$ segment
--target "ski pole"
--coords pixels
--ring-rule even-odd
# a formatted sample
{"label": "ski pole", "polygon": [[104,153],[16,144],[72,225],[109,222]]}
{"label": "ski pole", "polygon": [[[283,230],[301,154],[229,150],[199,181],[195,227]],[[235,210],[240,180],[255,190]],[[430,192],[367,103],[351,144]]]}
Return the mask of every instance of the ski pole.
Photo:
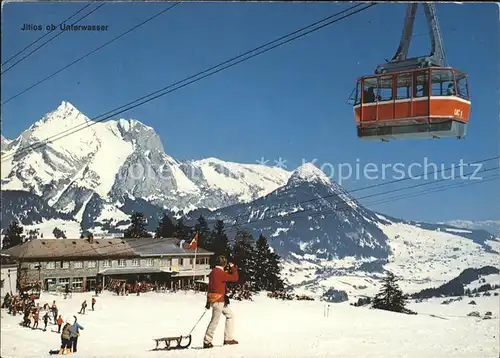
{"label": "ski pole", "polygon": [[191,330],[188,335],[192,335],[191,334],[194,330],[198,324],[204,316],[206,314],[207,310],[204,310],[203,314],[201,316],[195,324],[193,328]]}

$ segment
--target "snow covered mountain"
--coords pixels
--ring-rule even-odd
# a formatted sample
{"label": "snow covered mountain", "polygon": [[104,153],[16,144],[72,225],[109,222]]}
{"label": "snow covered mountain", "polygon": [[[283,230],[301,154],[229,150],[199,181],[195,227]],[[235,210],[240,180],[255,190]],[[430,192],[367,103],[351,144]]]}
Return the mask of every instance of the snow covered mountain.
{"label": "snow covered mountain", "polygon": [[[498,265],[500,242],[495,236],[482,229],[459,229],[453,225],[412,222],[381,215],[364,207],[310,162],[291,172],[263,165],[231,163],[214,158],[181,162],[166,154],[160,139],[153,129],[135,120],[118,120],[99,123],[93,122],[69,103],[63,102],[56,110],[48,114],[12,141],[2,138],[2,229],[13,219],[18,219],[27,230],[40,229],[46,239],[56,226],[66,231],[67,237],[77,237],[81,229],[95,232],[123,230],[128,224],[129,215],[135,211],[145,213],[152,231],[156,228],[159,217],[166,211],[185,212],[191,225],[201,213],[212,225],[216,219],[224,219],[229,236],[234,235],[237,229],[247,229],[256,235],[263,233],[269,240],[272,247],[285,259],[286,277],[289,282],[308,290],[320,290],[331,286],[359,294],[375,287],[382,271],[389,269],[407,278],[408,285],[430,285],[454,277],[463,269],[477,265]],[[56,134],[76,127],[85,128],[76,134],[27,150],[28,146],[39,143]]]}
{"label": "snow covered mountain", "polygon": [[498,220],[475,221],[465,220],[453,220],[445,222],[440,222],[440,224],[447,224],[458,228],[471,229],[480,229],[485,230],[499,237],[500,237],[500,221]]}
{"label": "snow covered mountain", "polygon": [[372,294],[377,290],[383,271],[388,269],[404,278],[403,288],[415,291],[435,285],[452,278],[466,268],[481,265],[499,265],[500,241],[493,235],[483,230],[465,230],[444,224],[432,224],[401,220],[376,213],[365,208],[312,164],[308,163],[294,171],[286,185],[249,204],[238,204],[212,211],[198,210],[188,213],[192,224],[201,213],[210,222],[219,219],[223,219],[232,235],[238,230],[248,230],[256,236],[261,233],[268,237],[273,249],[285,259],[285,276],[288,282],[306,293],[326,290],[331,287],[344,290],[350,295]]}
{"label": "snow covered mountain", "polygon": [[[46,201],[48,205],[59,212],[68,214],[81,222],[86,211],[92,213],[94,221],[103,222],[126,220],[133,208],[128,204],[129,212],[122,212],[118,209],[131,201],[144,200],[153,205],[173,211],[184,211],[202,207],[214,209],[241,202],[249,202],[272,191],[286,182],[290,173],[279,168],[260,165],[231,163],[212,158],[196,161],[180,162],[165,154],[160,138],[153,129],[135,120],[119,120],[103,122],[93,122],[70,103],[63,102],[56,110],[46,115],[11,142],[2,137],[2,168],[1,172],[2,190],[28,191]],[[77,133],[69,136],[57,136],[60,132],[69,131],[75,128],[84,128]],[[51,141],[55,136],[60,139]]]}
{"label": "snow covered mountain", "polygon": [[2,152],[8,150],[10,148],[10,144],[11,142],[2,135],[0,135],[0,147]]}
{"label": "snow covered mountain", "polygon": [[188,213],[194,221],[201,213],[209,220],[223,219],[231,230],[244,229],[264,234],[271,241],[274,248],[282,257],[289,257],[293,253],[311,259],[326,259],[341,258],[346,256],[387,257],[388,253],[387,238],[374,222],[378,220],[373,213],[361,206],[338,185],[334,183],[319,169],[309,162],[294,170],[286,184],[271,193],[248,204],[238,204],[210,212],[203,210]]}

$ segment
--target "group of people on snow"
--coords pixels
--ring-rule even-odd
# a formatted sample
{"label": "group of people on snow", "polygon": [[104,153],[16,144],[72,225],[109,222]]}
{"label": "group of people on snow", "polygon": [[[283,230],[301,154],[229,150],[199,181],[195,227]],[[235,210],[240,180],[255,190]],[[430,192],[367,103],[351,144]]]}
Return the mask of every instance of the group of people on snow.
{"label": "group of people on snow", "polygon": [[[59,333],[61,338],[61,345],[60,349],[56,351],[51,351],[55,354],[67,354],[77,352],[78,337],[80,336],[80,330],[84,329],[78,322],[77,317],[74,315],[71,323],[70,320],[65,321],[59,311],[55,299],[50,306],[47,302],[41,308],[39,303],[35,303],[35,297],[22,295],[14,295],[7,293],[2,303],[2,308],[7,309],[9,314],[16,316],[23,313],[23,319],[20,325],[33,329],[38,329],[41,314],[44,313],[41,319],[44,325],[42,330],[46,332],[49,322],[58,327],[57,333]],[[85,314],[85,310],[87,306],[86,300],[83,300],[79,314]],[[91,305],[92,312],[95,309],[96,299],[92,296]]]}
{"label": "group of people on snow", "polygon": [[[226,272],[225,269],[228,264],[227,258],[221,254],[217,259],[217,264],[212,270],[209,276],[209,281],[205,309],[212,309],[212,316],[203,339],[203,348],[213,348],[212,341],[214,337],[221,315],[224,315],[226,319],[224,331],[224,345],[233,345],[239,343],[234,338],[234,314],[230,307],[227,287],[225,282],[237,282],[239,279],[239,274],[236,267],[233,263],[229,263],[230,273]],[[41,310],[46,312],[42,318],[44,325],[44,332],[51,317],[54,323],[59,327],[57,333],[61,333],[61,348],[54,354],[67,354],[77,352],[78,337],[80,336],[80,331],[84,329],[78,322],[77,317],[73,315],[73,322],[64,321],[59,312],[55,300],[49,308],[48,302],[41,308],[38,302],[35,306],[35,298],[31,297],[20,299],[19,297],[6,294],[1,308],[9,308],[9,314],[17,315],[18,312],[24,312],[24,316],[23,325],[30,328],[33,323],[33,329],[37,328]],[[86,299],[81,304],[80,314],[84,314],[87,306]],[[94,310],[96,300],[92,296],[92,310]],[[117,293],[120,294],[125,287],[120,285]],[[141,291],[140,286],[133,288],[138,288],[137,292]]]}
{"label": "group of people on snow", "polygon": [[77,321],[77,317],[73,315],[74,321],[72,325],[67,321],[62,329],[61,336],[61,347],[57,354],[68,354],[77,352],[77,346],[78,338],[80,335],[80,330],[84,329]]}

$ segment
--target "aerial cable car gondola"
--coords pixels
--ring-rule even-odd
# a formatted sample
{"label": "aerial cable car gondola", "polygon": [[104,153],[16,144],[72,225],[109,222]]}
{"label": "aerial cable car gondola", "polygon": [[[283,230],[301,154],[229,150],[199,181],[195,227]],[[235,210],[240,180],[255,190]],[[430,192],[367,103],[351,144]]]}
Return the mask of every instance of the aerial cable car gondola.
{"label": "aerial cable car gondola", "polygon": [[403,32],[399,47],[391,60],[377,67],[374,74],[358,78],[354,101],[354,114],[359,138],[365,140],[381,140],[439,138],[450,137],[465,138],[471,103],[469,93],[467,74],[447,66],[443,42],[439,27],[434,3],[423,3],[431,40],[431,53],[426,56],[407,58],[418,3],[408,4]]}

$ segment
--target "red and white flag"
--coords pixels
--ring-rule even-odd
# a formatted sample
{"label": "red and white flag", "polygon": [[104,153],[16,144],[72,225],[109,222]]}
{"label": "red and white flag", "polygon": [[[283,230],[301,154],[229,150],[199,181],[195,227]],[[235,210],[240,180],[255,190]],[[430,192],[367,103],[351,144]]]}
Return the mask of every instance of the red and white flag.
{"label": "red and white flag", "polygon": [[198,233],[196,233],[194,237],[189,244],[186,245],[185,244],[184,249],[197,249],[198,245]]}

